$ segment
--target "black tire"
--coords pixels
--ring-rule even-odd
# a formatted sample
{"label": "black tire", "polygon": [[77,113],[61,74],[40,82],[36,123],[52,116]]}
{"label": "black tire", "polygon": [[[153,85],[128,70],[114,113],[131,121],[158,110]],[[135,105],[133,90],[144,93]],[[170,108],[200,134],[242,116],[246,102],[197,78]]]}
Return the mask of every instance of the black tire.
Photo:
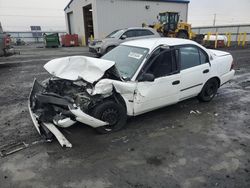
{"label": "black tire", "polygon": [[213,79],[208,80],[205,85],[204,85],[202,90],[198,96],[199,101],[204,102],[208,102],[212,100],[215,96],[219,87],[219,83],[217,79],[213,78]]}
{"label": "black tire", "polygon": [[106,53],[107,53],[113,49],[115,48],[115,46],[111,46],[106,49]]}
{"label": "black tire", "polygon": [[126,124],[127,118],[126,109],[120,104],[116,103],[112,101],[104,101],[103,103],[95,107],[93,111],[92,110],[92,115],[96,118],[106,122],[108,122],[111,124],[106,126],[96,128],[96,130],[98,133],[105,134],[115,132],[121,130]]}
{"label": "black tire", "polygon": [[183,31],[179,31],[181,32],[178,32],[177,37],[178,38],[188,39],[189,38],[187,33]]}

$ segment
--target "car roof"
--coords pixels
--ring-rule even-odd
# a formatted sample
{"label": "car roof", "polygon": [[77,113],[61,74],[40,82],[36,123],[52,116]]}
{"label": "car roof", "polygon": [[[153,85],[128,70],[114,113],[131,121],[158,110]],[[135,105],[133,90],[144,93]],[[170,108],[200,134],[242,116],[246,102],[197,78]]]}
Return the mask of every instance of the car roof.
{"label": "car roof", "polygon": [[131,27],[127,28],[119,29],[120,30],[128,31],[129,30],[138,30],[136,29],[143,30],[149,30],[154,32],[155,34],[156,32],[156,30],[152,28],[148,27]]}
{"label": "car roof", "polygon": [[126,30],[137,29],[147,29],[151,30],[153,28],[147,27],[130,27],[125,29],[128,29]]}
{"label": "car roof", "polygon": [[132,46],[146,48],[151,50],[149,51],[151,51],[156,48],[156,47],[161,45],[170,46],[182,45],[189,44],[193,44],[199,46],[200,46],[199,44],[191,40],[186,39],[174,38],[160,37],[162,38],[152,38],[142,39],[134,40],[122,43],[122,45]]}

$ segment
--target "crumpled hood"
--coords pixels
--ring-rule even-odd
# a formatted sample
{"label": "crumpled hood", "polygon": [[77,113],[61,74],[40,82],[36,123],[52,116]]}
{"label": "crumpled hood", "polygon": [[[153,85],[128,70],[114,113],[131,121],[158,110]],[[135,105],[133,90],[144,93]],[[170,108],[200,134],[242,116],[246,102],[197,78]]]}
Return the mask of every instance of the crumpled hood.
{"label": "crumpled hood", "polygon": [[101,59],[94,58],[83,56],[72,56],[70,57],[66,57],[54,59],[45,64],[44,67],[50,74],[59,78],[64,79],[70,80],[74,81],[79,79],[80,78],[90,83],[92,83],[100,79],[108,69],[115,65],[115,62]]}

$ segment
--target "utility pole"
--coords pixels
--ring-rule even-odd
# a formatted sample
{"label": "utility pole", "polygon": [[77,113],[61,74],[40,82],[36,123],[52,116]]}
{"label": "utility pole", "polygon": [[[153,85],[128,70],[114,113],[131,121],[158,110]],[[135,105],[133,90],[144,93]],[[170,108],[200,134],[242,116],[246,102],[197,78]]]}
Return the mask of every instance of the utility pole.
{"label": "utility pole", "polygon": [[213,26],[215,26],[216,22],[216,14],[214,14]]}

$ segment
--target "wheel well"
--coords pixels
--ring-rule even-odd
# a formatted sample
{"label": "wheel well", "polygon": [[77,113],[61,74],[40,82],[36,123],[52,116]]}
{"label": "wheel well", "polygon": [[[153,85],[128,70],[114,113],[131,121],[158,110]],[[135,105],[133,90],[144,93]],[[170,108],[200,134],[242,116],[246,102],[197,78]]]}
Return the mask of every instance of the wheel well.
{"label": "wheel well", "polygon": [[108,46],[106,49],[106,52],[108,52],[108,49],[111,48],[115,48],[117,46],[114,45],[110,45],[112,46]]}
{"label": "wheel well", "polygon": [[123,98],[119,93],[115,93],[114,96],[118,103],[119,103],[123,106],[125,106],[123,107],[127,110],[126,104]]}
{"label": "wheel well", "polygon": [[217,80],[217,81],[219,85],[219,88],[221,86],[221,82],[219,78],[217,77],[213,77],[208,80],[208,81],[213,79]]}
{"label": "wheel well", "polygon": [[123,98],[120,94],[115,91],[114,92],[111,96],[110,96],[104,99],[105,100],[112,100],[119,104],[121,104],[127,111],[127,107],[125,102]]}

